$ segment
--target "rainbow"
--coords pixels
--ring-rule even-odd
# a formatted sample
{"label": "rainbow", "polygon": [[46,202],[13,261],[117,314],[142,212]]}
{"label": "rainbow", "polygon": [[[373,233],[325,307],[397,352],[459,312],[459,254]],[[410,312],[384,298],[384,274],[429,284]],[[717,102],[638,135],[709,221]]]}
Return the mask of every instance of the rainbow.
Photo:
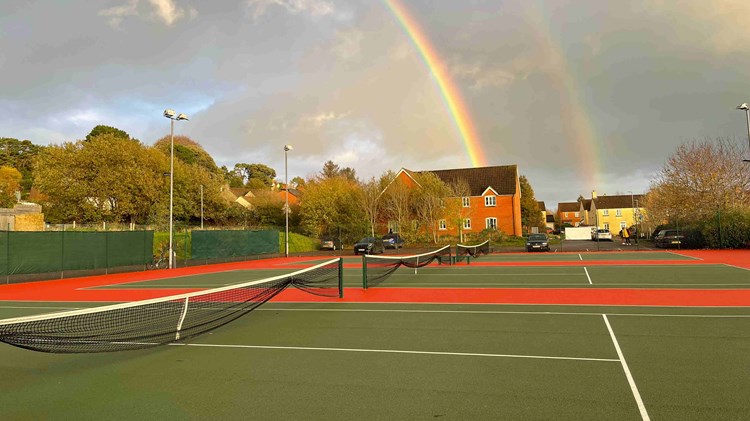
{"label": "rainbow", "polygon": [[464,144],[472,166],[477,167],[487,166],[487,160],[478,138],[473,122],[459,90],[450,78],[434,47],[430,43],[419,25],[399,0],[384,0],[386,5],[396,18],[416,47],[436,81],[442,96],[459,132]]}

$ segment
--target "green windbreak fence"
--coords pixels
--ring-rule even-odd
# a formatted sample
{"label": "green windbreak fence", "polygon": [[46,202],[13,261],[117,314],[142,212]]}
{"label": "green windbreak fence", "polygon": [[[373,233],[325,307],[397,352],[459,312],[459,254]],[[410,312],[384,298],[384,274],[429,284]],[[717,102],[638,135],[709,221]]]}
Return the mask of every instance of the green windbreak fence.
{"label": "green windbreak fence", "polygon": [[0,233],[0,270],[2,274],[8,275],[58,272],[103,269],[139,265],[143,265],[153,260],[153,231],[117,231],[95,232],[62,231],[52,232],[21,232],[7,231]]}
{"label": "green windbreak fence", "polygon": [[270,230],[262,231],[232,231],[228,230],[218,231],[192,231],[191,259],[213,259],[279,253],[279,232]]}

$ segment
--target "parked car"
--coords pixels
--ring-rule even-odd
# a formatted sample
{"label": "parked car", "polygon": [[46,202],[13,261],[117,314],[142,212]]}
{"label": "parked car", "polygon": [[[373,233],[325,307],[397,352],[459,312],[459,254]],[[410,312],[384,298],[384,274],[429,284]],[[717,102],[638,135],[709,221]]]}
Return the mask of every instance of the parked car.
{"label": "parked car", "polygon": [[598,229],[596,232],[594,240],[600,240],[598,241],[604,240],[613,241],[611,232],[607,229]]}
{"label": "parked car", "polygon": [[667,248],[672,247],[676,247],[682,244],[684,236],[681,234],[678,235],[678,230],[660,230],[657,234],[653,239],[653,243],[655,247]]}
{"label": "parked car", "polygon": [[382,238],[385,248],[391,248],[396,249],[404,247],[404,239],[398,234],[394,234],[390,233],[383,236]]}
{"label": "parked car", "polygon": [[549,237],[545,234],[530,234],[526,242],[526,248],[529,252],[537,250],[540,251],[550,251],[549,242]]}
{"label": "parked car", "polygon": [[354,255],[363,254],[383,254],[385,249],[383,241],[381,238],[373,237],[365,237],[354,244]]}
{"label": "parked car", "polygon": [[321,241],[321,249],[324,250],[339,250],[342,248],[340,239],[332,237],[324,237]]}

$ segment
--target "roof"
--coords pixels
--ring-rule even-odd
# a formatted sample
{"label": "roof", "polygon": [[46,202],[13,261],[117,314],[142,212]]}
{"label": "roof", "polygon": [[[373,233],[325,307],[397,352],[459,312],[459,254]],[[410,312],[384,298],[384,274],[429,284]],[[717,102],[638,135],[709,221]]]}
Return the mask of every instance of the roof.
{"label": "roof", "polygon": [[237,187],[239,188],[231,188],[229,189],[234,196],[238,198],[238,197],[242,197],[246,195],[250,192],[250,189],[242,187]]}
{"label": "roof", "polygon": [[580,208],[579,202],[561,202],[563,203],[558,203],[558,212],[577,212],[581,209]]}
{"label": "roof", "polygon": [[597,209],[623,209],[630,208],[635,206],[635,200],[641,200],[643,195],[627,195],[599,196],[595,199],[593,199]]}
{"label": "roof", "polygon": [[547,215],[546,216],[546,222],[550,223],[550,222],[554,223],[555,222],[554,215],[549,214]]}
{"label": "roof", "polygon": [[544,201],[537,201],[538,209],[542,211],[546,211],[546,207]]}
{"label": "roof", "polygon": [[481,196],[489,186],[499,195],[511,195],[517,193],[516,188],[518,180],[517,165],[508,165],[506,166],[499,166],[455,169],[424,171],[422,172],[432,172],[443,181],[447,183],[451,183],[462,179],[467,181],[469,187],[471,196]]}
{"label": "roof", "polygon": [[582,201],[583,209],[586,211],[590,211],[591,209],[591,204],[592,200],[590,199],[583,199]]}

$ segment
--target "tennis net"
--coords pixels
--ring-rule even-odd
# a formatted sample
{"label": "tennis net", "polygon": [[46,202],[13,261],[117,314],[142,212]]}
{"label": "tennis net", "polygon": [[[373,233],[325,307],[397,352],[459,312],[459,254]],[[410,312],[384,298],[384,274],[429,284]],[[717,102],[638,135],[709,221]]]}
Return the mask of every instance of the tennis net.
{"label": "tennis net", "polygon": [[378,285],[386,279],[401,266],[405,266],[411,268],[419,268],[430,264],[436,260],[440,265],[444,262],[450,265],[451,255],[451,247],[449,245],[440,249],[430,252],[417,255],[405,256],[385,256],[363,255],[363,288],[367,288]]}
{"label": "tennis net", "polygon": [[299,271],[270,278],[202,291],[154,299],[65,312],[0,320],[0,341],[19,347],[37,351],[55,353],[87,353],[132,350],[157,346],[191,338],[215,329],[243,316],[291,286],[315,295],[334,297],[343,297],[342,260],[339,258]]}
{"label": "tennis net", "polygon": [[489,246],[489,240],[484,242],[477,245],[470,246],[459,244],[456,245],[456,256],[457,260],[466,256],[471,256],[469,257],[475,258],[480,257],[478,256],[489,254],[490,249]]}

